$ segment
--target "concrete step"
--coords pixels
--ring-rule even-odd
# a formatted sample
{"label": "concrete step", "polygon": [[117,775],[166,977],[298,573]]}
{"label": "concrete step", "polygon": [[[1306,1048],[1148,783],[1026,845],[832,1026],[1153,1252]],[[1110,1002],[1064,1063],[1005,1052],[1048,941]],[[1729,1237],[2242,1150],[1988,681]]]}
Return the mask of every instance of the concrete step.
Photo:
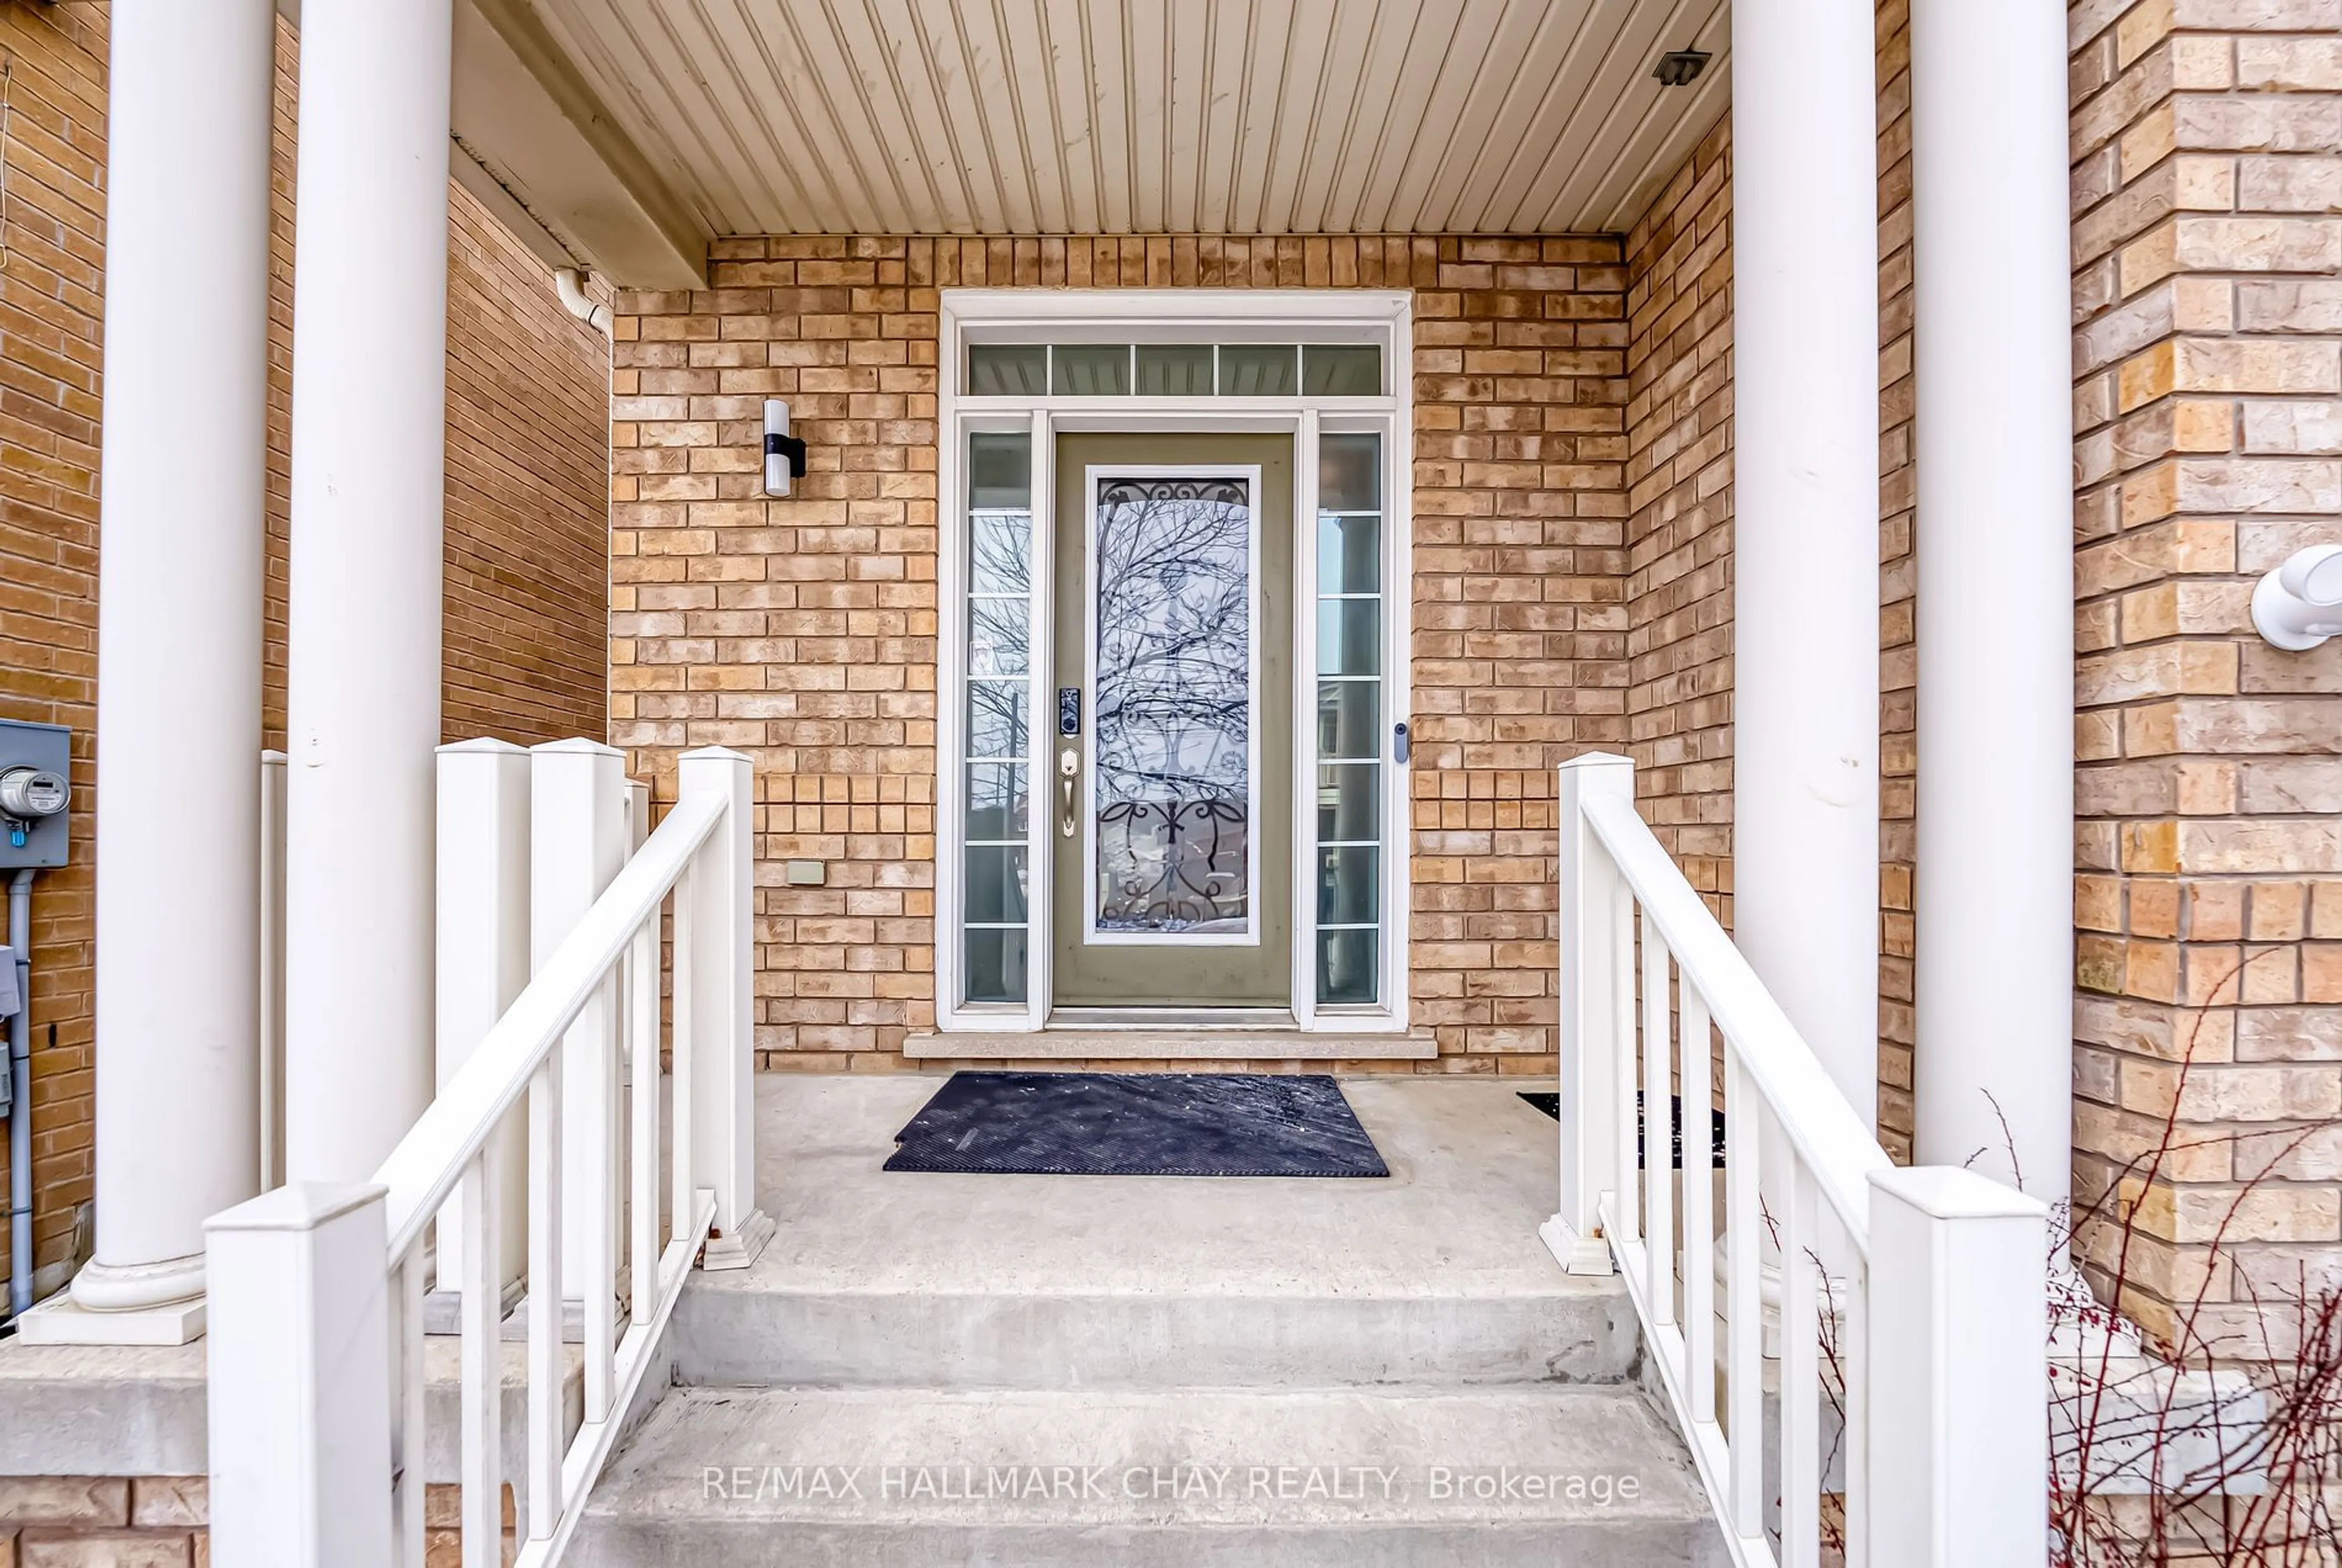
{"label": "concrete step", "polygon": [[1631,1371],[1638,1345],[1631,1305],[1615,1283],[1499,1298],[1450,1294],[1238,1293],[1049,1291],[990,1293],[793,1288],[777,1280],[766,1288],[693,1288],[683,1297],[669,1342],[681,1382],[715,1386],[896,1385],[973,1388],[1159,1387],[1193,1381],[1226,1386],[1618,1382]]}
{"label": "concrete step", "polygon": [[759,1193],[778,1230],[752,1269],[696,1275],[682,1298],[670,1340],[684,1383],[723,1385],[1005,1387],[1343,1384],[1616,1381],[1628,1374],[1637,1348],[1632,1309],[1618,1282],[1566,1276],[1536,1235],[1554,1207],[1557,1161],[1556,1124],[1520,1100],[1511,1082],[1350,1078],[1342,1088],[1392,1171],[1388,1179],[1253,1180],[885,1174],[894,1134],[941,1084],[938,1076],[766,1078],[759,1083]]}
{"label": "concrete step", "polygon": [[869,1389],[675,1389],[603,1479],[570,1554],[576,1568],[653,1568],[676,1563],[721,1562],[732,1568],[844,1568],[847,1565],[951,1563],[983,1568],[1184,1568],[1211,1561],[1263,1568],[1413,1568],[1426,1564],[1717,1568],[1728,1560],[1680,1443],[1632,1388],[1546,1385],[1481,1389],[1186,1389],[1066,1392]]}

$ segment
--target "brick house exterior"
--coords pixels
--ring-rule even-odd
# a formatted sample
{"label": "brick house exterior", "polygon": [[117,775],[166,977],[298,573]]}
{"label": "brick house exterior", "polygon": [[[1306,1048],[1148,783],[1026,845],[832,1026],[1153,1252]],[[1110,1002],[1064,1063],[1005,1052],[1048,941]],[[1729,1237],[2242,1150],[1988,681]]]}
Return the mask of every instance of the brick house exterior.
{"label": "brick house exterior", "polygon": [[[1731,147],[1719,125],[1622,235],[719,238],[706,291],[620,295],[611,380],[601,337],[561,311],[535,257],[460,188],[451,219],[445,707],[448,735],[607,734],[667,795],[676,748],[730,744],[758,759],[761,856],[831,862],[829,886],[759,889],[758,1047],[774,1069],[900,1068],[904,1037],[934,1024],[938,290],[963,286],[1409,288],[1415,299],[1411,1022],[1438,1043],[1422,1071],[1539,1074],[1554,1071],[1553,764],[1586,748],[1626,749],[1639,764],[1643,807],[1698,888],[1729,915],[1731,889]],[[2337,653],[2278,654],[2250,631],[2251,584],[2299,544],[2333,538],[2342,500],[2342,0],[2081,0],[2071,16],[2077,441],[2077,1201],[2137,1213],[2155,1242],[2123,1304],[2154,1328],[2198,1290],[2240,1333],[2257,1329],[2251,1298],[2342,1266],[2342,842],[2335,834]],[[91,7],[0,5],[7,62],[0,363],[0,713],[76,726],[75,867],[44,879],[36,959],[37,1235],[46,1279],[59,1277],[91,1191],[88,1117],[98,312],[103,285],[105,25]],[[1904,0],[1877,7],[1881,291],[1881,1137],[1900,1156],[1910,1147],[1916,711],[1909,25]],[[289,405],[294,44],[282,33],[271,475],[269,727],[281,734]],[[751,428],[765,395],[792,398],[816,456],[798,498],[758,497]],[[2175,1117],[2188,1145],[2146,1178],[2129,1166]]]}
{"label": "brick house exterior", "polygon": [[[906,1044],[937,1025],[936,955],[955,920],[937,902],[942,594],[941,308],[946,289],[1406,290],[1412,355],[1393,378],[1412,408],[1408,1018],[1428,1058],[1308,1064],[1312,1068],[1551,1079],[1558,1065],[1556,764],[1593,749],[1633,757],[1642,814],[1718,916],[1734,917],[1734,155],[1730,120],[1719,121],[1618,232],[1521,235],[721,235],[707,246],[706,288],[617,290],[608,336],[563,310],[540,255],[462,185],[450,185],[443,689],[445,738],[606,738],[668,804],[680,750],[729,745],[756,764],[755,1044],[770,1072],[895,1072],[953,1064]],[[2281,653],[2252,628],[2254,584],[2302,545],[2342,542],[2342,0],[2077,0],[2069,6],[2075,454],[2073,1183],[2079,1265],[2102,1295],[2163,1336],[2194,1302],[2194,1329],[2241,1359],[2287,1354],[2288,1295],[2342,1287],[2342,649]],[[33,1007],[36,1260],[45,1293],[72,1273],[93,1202],[93,1013],[100,324],[105,281],[106,9],[0,2],[0,714],[74,726],[74,865],[41,880]],[[1878,1140],[1907,1162],[1917,1139],[1916,992],[1920,583],[1910,0],[1878,0]],[[205,1562],[200,1478],[0,1478],[0,1568],[40,1548]],[[269,744],[285,743],[297,35],[279,23],[271,290],[265,716]],[[756,434],[766,398],[787,398],[812,470],[786,501],[762,494]],[[824,863],[822,885],[790,885],[796,860]],[[434,1530],[452,1523],[453,1493],[433,1493]]]}

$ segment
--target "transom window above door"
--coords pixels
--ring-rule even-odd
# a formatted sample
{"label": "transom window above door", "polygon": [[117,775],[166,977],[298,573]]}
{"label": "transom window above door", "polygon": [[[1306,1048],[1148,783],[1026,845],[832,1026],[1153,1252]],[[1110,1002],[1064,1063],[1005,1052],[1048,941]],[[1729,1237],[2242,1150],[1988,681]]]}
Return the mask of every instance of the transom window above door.
{"label": "transom window above door", "polygon": [[967,346],[965,393],[971,396],[1315,397],[1376,397],[1386,394],[1382,347],[1377,344],[1245,343],[980,343]]}

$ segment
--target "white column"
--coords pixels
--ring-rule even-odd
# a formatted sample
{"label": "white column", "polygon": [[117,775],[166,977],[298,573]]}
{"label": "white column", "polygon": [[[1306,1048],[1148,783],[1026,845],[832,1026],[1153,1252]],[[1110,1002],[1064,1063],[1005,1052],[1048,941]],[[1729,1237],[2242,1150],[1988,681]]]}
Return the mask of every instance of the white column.
{"label": "white column", "polygon": [[95,1258],[74,1282],[72,1303],[90,1312],[51,1313],[55,1337],[182,1341],[200,1331],[205,1218],[253,1196],[259,1183],[261,640],[265,464],[266,325],[275,9],[269,0],[118,0],[112,25],[99,595],[98,855],[96,874]]}
{"label": "white column", "polygon": [[1913,8],[1917,493],[1917,1155],[1924,1163],[1974,1166],[2054,1204],[2069,1196],[2071,1164],[2073,557],[2067,45],[2062,15],[2027,0],[1917,0]]}
{"label": "white column", "polygon": [[1877,1029],[1879,631],[1877,165],[1873,10],[1867,0],[1737,0],[1733,15],[1735,234],[1735,659],[1734,933],[1751,963],[1867,1124],[1876,1124]]}
{"label": "white column", "polygon": [[303,14],[295,276],[288,691],[287,1165],[292,1178],[322,1182],[368,1178],[432,1095],[434,1009],[434,748],[439,744],[450,0],[309,0]]}

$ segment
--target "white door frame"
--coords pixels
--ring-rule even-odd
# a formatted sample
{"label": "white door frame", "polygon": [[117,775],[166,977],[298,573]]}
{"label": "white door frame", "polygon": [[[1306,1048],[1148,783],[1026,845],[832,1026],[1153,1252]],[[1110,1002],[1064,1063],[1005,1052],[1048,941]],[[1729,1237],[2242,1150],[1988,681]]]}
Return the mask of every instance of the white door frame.
{"label": "white door frame", "polygon": [[[942,290],[939,303],[935,979],[938,1031],[1046,1028],[1052,991],[1054,811],[1055,436],[1060,432],[1269,432],[1295,436],[1294,682],[1296,745],[1293,760],[1293,1014],[1299,1029],[1361,1034],[1405,1032],[1407,1021],[1408,790],[1386,733],[1411,714],[1412,294],[1405,290]],[[1383,722],[1379,999],[1371,1005],[1323,1006],[1316,1003],[1316,898],[1315,864],[1317,725],[1302,718],[1316,712],[1317,438],[1324,432],[1371,432],[1382,435]],[[1022,1004],[962,1003],[963,731],[968,533],[964,474],[967,437],[981,432],[1029,432],[1032,446],[1027,787],[1026,1001]],[[969,344],[1130,342],[1374,344],[1382,347],[1386,391],[1372,397],[977,396],[963,393],[961,371]]]}

